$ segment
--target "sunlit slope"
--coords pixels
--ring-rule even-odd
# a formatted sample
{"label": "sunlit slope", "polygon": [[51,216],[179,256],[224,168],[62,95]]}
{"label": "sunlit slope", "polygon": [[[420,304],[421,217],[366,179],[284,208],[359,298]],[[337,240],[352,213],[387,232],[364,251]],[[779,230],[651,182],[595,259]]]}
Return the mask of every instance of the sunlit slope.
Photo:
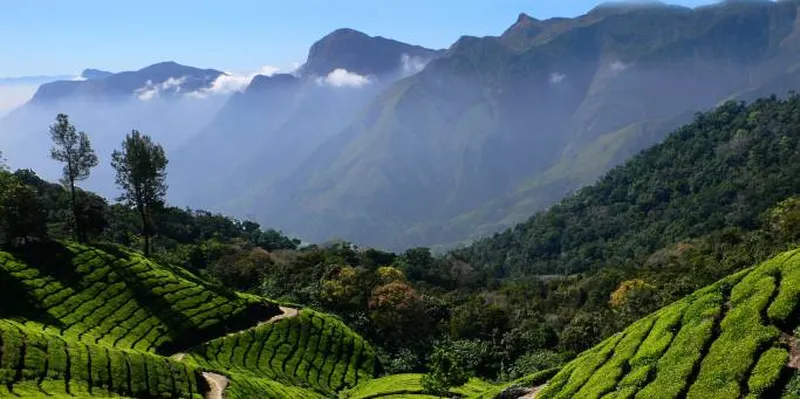
{"label": "sunlit slope", "polygon": [[[420,381],[422,374],[398,374],[372,380],[359,385],[353,389],[344,392],[341,396],[347,399],[407,398],[411,399],[438,398],[439,396],[426,392]],[[476,399],[492,399],[499,390],[496,386],[476,378],[472,378],[463,386],[451,388],[450,392],[457,397]]]}
{"label": "sunlit slope", "polygon": [[130,397],[201,398],[204,390],[197,367],[191,364],[179,362],[150,353],[131,350],[121,350],[79,341],[72,337],[55,335],[33,322],[24,323],[0,319],[0,397]]}
{"label": "sunlit slope", "polygon": [[115,347],[169,353],[195,345],[231,330],[239,330],[255,325],[255,321],[268,318],[279,313],[277,306],[260,298],[245,296],[209,285],[184,270],[157,265],[134,253],[115,248],[102,249],[70,244],[46,243],[12,254],[0,251],[0,317],[20,317],[47,325],[47,330],[93,343],[101,343]]}
{"label": "sunlit slope", "polygon": [[223,369],[249,376],[272,379],[289,385],[307,386],[321,393],[329,394],[370,379],[375,375],[377,365],[374,351],[371,346],[336,318],[307,309],[302,309],[298,316],[262,325],[244,332],[209,341],[191,350],[187,359],[209,368]]}
{"label": "sunlit slope", "polygon": [[[282,308],[265,298],[233,292],[207,282],[180,268],[155,264],[136,253],[113,247],[94,247],[56,243],[38,243],[12,253],[0,251],[0,397],[35,397],[216,398],[215,389],[229,399],[246,398],[318,398],[335,396],[337,391],[371,379],[379,368],[374,351],[365,341],[336,318],[307,309]],[[227,382],[224,387],[215,386],[208,373]]]}
{"label": "sunlit slope", "polygon": [[536,398],[605,398],[610,399],[633,398],[754,398],[781,397],[794,372],[798,361],[792,353],[797,351],[797,342],[793,332],[799,323],[797,303],[800,298],[800,251],[795,250],[780,255],[756,267],[742,271],[636,322],[624,331],[611,337],[566,365],[538,394]]}

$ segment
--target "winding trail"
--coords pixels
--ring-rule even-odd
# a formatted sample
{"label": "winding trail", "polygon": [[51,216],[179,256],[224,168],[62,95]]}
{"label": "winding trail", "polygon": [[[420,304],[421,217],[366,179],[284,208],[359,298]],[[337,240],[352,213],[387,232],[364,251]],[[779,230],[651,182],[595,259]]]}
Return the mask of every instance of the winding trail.
{"label": "winding trail", "polygon": [[[223,375],[211,372],[203,372],[202,375],[205,379],[210,387],[209,391],[204,394],[204,399],[224,399],[223,393],[229,384],[229,379]],[[259,323],[255,326],[244,330],[228,333],[227,336],[231,336],[243,333],[253,328],[267,324],[274,323],[280,320],[295,317],[299,315],[299,309],[283,306],[279,306],[281,313]],[[177,361],[183,361],[187,354],[182,352],[171,355],[170,358]]]}
{"label": "winding trail", "polygon": [[523,396],[518,399],[532,399],[536,398],[536,397],[541,390],[545,388],[547,384],[543,384],[529,389],[527,393]]}
{"label": "winding trail", "polygon": [[223,399],[223,393],[229,383],[228,378],[222,375],[214,373],[208,372],[203,372],[202,374],[211,389],[203,395],[205,399]]}

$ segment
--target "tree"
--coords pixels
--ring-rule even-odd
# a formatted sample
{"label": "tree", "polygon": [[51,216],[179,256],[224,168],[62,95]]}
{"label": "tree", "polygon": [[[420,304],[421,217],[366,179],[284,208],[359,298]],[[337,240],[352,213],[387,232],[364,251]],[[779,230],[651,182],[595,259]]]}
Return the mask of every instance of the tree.
{"label": "tree", "polygon": [[135,207],[140,217],[142,235],[144,240],[144,250],[145,256],[150,256],[150,239],[152,235],[153,213],[155,208],[162,206],[167,189],[166,180],[166,168],[168,161],[161,145],[154,143],[148,135],[144,135],[135,129],[122,142],[122,149],[113,151],[111,164],[116,172],[116,184],[122,191],[122,195],[117,199],[125,202],[128,206]]}
{"label": "tree", "polygon": [[440,346],[433,351],[429,365],[430,371],[422,377],[420,381],[423,387],[429,392],[443,396],[448,395],[449,388],[460,386],[464,384],[469,380],[469,376],[465,360],[459,356],[456,352]]}
{"label": "tree", "polygon": [[31,240],[40,239],[46,237],[46,217],[45,208],[39,200],[34,190],[20,181],[15,175],[0,169],[0,244],[12,245],[20,242],[24,243]]}
{"label": "tree", "polygon": [[77,241],[83,241],[85,237],[82,231],[79,214],[79,209],[76,198],[75,182],[87,179],[92,168],[98,164],[98,159],[85,132],[77,132],[75,126],[70,123],[67,114],[57,114],[56,123],[50,126],[50,135],[54,145],[51,149],[51,158],[65,164],[62,173],[62,184],[70,186],[70,202],[72,210],[74,234]]}
{"label": "tree", "polygon": [[387,284],[379,286],[373,290],[371,297],[368,302],[370,313],[370,318],[373,322],[377,331],[387,342],[391,342],[397,345],[403,345],[421,338],[428,334],[430,323],[425,310],[422,296],[418,294],[414,288],[401,281],[393,281]]}

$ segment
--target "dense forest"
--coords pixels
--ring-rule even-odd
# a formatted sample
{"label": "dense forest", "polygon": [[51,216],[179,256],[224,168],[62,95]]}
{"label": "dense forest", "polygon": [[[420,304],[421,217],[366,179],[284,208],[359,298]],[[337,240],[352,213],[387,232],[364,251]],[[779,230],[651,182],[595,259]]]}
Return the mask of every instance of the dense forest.
{"label": "dense forest", "polygon": [[[118,244],[135,249],[145,248],[153,262],[183,267],[221,287],[248,292],[334,314],[374,345],[383,373],[425,372],[445,354],[471,374],[486,379],[508,381],[557,366],[643,316],[721,278],[793,246],[800,232],[800,191],[800,96],[793,94],[786,99],[766,98],[750,104],[729,102],[706,114],[697,114],[693,122],[675,131],[662,143],[638,155],[598,181],[516,227],[445,254],[436,256],[428,248],[413,248],[397,254],[339,241],[312,246],[257,224],[203,211],[170,207],[154,196],[142,208],[133,197],[114,203],[76,187],[73,197],[68,178],[61,184],[45,182],[31,170],[0,171],[0,239],[6,248],[24,248],[43,240],[77,241]],[[117,158],[118,162],[137,145],[154,150],[158,146],[132,134]]]}

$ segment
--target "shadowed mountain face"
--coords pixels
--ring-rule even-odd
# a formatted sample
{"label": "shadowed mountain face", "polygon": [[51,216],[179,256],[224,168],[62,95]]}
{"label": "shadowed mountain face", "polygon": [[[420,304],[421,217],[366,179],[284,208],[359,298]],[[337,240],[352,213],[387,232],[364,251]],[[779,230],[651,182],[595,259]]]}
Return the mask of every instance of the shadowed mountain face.
{"label": "shadowed mountain face", "polygon": [[255,77],[243,93],[236,93],[208,126],[175,152],[171,161],[172,171],[171,195],[175,202],[214,208],[226,206],[237,209],[237,215],[252,216],[260,205],[256,201],[261,193],[279,179],[288,177],[317,147],[359,117],[359,112],[382,90],[399,79],[417,72],[440,52],[379,37],[373,37],[351,29],[341,29],[333,32],[313,44],[308,53],[307,62],[294,73]]}
{"label": "shadowed mountain face", "polygon": [[694,112],[709,108],[723,100],[748,95],[791,75],[799,62],[800,28],[797,1],[777,2],[733,2],[696,9],[656,5],[604,5],[579,18],[539,21],[524,15],[500,37],[463,37],[419,73],[392,84],[373,99],[340,133],[333,135],[290,174],[283,179],[267,178],[263,184],[253,184],[225,207],[228,212],[258,216],[259,220],[315,241],[338,237],[373,246],[394,248],[448,243],[502,229],[545,207],[568,192],[589,183],[622,160],[659,141],[672,128],[687,120]]}

